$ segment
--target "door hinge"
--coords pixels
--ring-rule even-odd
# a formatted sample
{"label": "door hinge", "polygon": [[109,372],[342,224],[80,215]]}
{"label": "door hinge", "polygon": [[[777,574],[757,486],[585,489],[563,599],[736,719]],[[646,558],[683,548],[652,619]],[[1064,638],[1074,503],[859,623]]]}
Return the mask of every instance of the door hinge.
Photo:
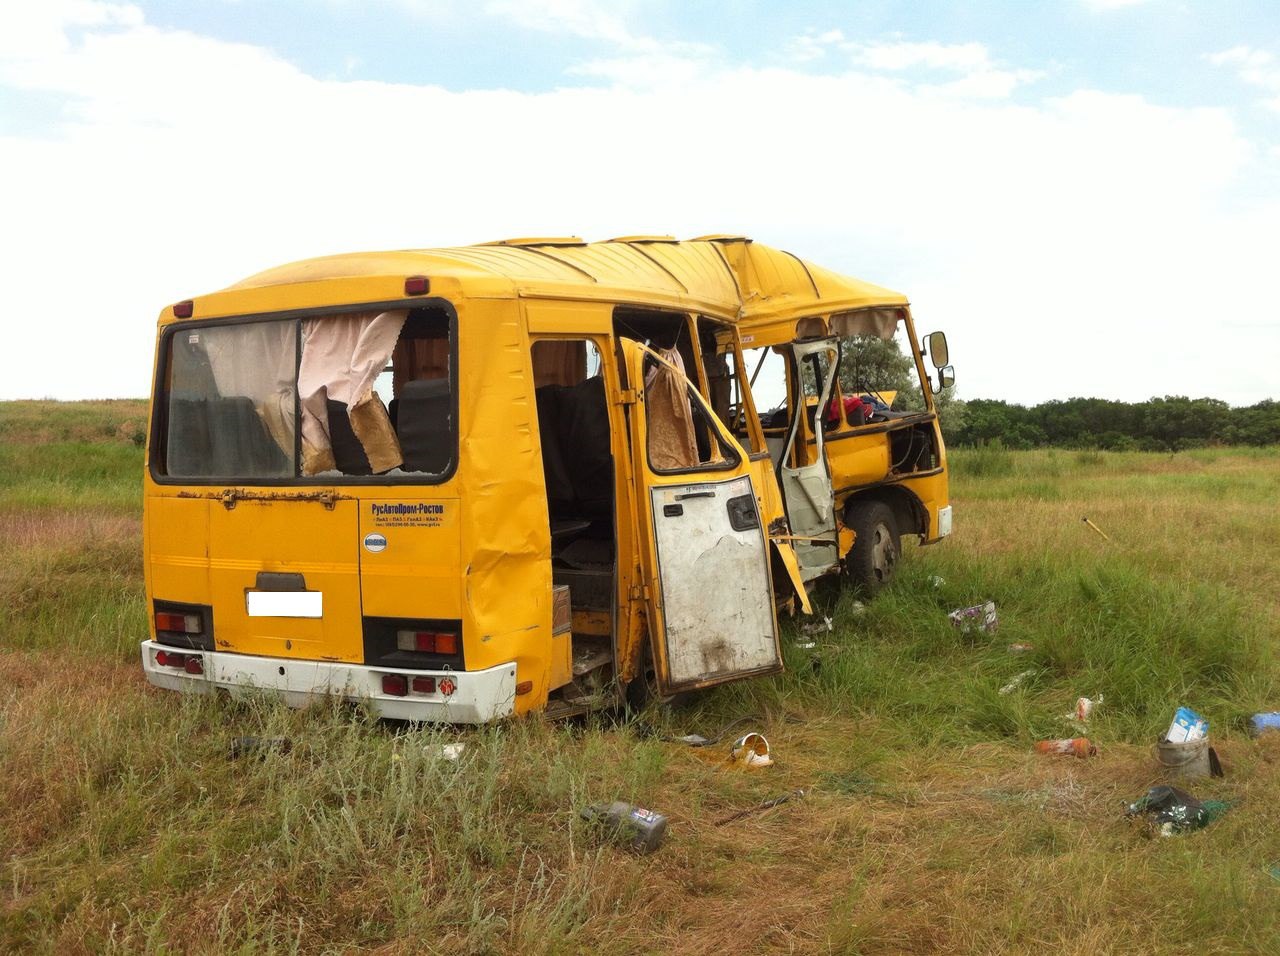
{"label": "door hinge", "polygon": [[638,399],[638,394],[636,389],[625,388],[618,391],[618,397],[617,404],[624,405],[635,405]]}
{"label": "door hinge", "polygon": [[631,585],[629,593],[630,600],[634,601],[638,601],[642,599],[647,601],[651,599],[651,593],[650,588],[646,585]]}

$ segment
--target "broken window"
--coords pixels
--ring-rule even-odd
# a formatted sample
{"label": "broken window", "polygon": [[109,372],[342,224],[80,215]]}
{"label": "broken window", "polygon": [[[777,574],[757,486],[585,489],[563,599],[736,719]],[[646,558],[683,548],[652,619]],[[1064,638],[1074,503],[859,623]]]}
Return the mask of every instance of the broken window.
{"label": "broken window", "polygon": [[683,373],[681,357],[674,349],[661,353],[662,362],[650,356],[645,361],[645,416],[650,467],[657,472],[682,471],[703,468],[732,467],[738,460],[736,453],[723,439],[711,414]]}
{"label": "broken window", "polygon": [[230,480],[383,476],[441,476],[451,470],[456,446],[453,350],[450,318],[441,310],[424,309],[350,312],[297,319],[182,327],[169,335],[165,358],[166,394],[158,470],[171,477]]}

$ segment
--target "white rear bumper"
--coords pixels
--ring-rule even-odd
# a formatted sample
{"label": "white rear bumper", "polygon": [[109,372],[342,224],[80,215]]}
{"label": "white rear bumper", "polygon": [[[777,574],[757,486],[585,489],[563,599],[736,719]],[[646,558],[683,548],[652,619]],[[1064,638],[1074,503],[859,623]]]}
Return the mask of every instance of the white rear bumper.
{"label": "white rear bumper", "polygon": [[[141,645],[142,663],[147,679],[157,687],[205,694],[221,688],[235,695],[265,690],[279,692],[288,705],[301,708],[320,698],[336,695],[349,699],[367,701],[380,716],[396,719],[458,723],[485,723],[513,713],[517,670],[513,662],[478,671],[411,670],[329,662],[260,657],[221,652],[193,651],[145,641]],[[410,693],[404,697],[382,693],[382,677],[386,674],[399,674],[411,679],[418,676],[453,679],[457,688],[452,695]],[[161,666],[156,661],[156,654],[161,651],[201,657],[204,674],[191,674],[180,668]]]}

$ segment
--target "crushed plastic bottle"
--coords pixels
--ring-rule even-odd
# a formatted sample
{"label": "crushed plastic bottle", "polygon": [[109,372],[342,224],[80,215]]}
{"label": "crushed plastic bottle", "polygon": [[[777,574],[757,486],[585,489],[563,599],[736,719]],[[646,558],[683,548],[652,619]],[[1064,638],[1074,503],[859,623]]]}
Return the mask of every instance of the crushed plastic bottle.
{"label": "crushed plastic bottle", "polygon": [[1038,753],[1054,755],[1071,755],[1082,759],[1096,755],[1098,749],[1087,737],[1039,741],[1035,745],[1035,749]]}

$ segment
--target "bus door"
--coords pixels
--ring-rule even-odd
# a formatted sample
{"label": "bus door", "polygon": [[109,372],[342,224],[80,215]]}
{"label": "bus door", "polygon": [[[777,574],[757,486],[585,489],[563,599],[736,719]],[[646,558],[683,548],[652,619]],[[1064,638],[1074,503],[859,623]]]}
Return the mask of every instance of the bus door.
{"label": "bus door", "polygon": [[[838,339],[791,343],[792,360],[789,378],[791,416],[781,454],[777,458],[778,476],[784,497],[802,577],[807,582],[835,569],[839,560],[838,536],[832,483],[824,449],[824,418],[832,395],[839,362]],[[807,441],[810,435],[814,438],[812,447]]]}
{"label": "bus door", "polygon": [[619,343],[627,375],[630,427],[642,542],[642,573],[655,675],[660,693],[669,694],[783,669],[773,600],[769,553],[747,453],[722,425],[688,379],[654,351],[625,338]]}

